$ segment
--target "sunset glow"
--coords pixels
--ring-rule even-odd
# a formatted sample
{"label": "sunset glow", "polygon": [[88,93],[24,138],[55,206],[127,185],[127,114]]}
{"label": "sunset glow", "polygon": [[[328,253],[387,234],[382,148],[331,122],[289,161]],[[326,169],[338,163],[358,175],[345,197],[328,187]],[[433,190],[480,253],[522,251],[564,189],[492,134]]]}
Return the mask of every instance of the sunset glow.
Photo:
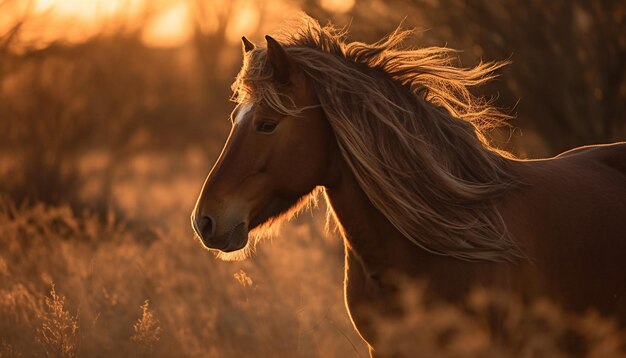
{"label": "sunset glow", "polygon": [[39,12],[47,11],[51,11],[57,15],[61,15],[77,17],[88,18],[100,15],[109,15],[113,14],[123,7],[132,7],[132,4],[138,2],[135,0],[126,1],[116,0],[111,0],[107,1],[99,0],[84,1],[78,0],[38,0],[34,2],[34,9]]}
{"label": "sunset glow", "polygon": [[[32,9],[34,16],[32,21],[37,23],[28,33],[29,37],[33,37],[42,42],[48,42],[60,39],[72,42],[79,42],[100,33],[122,29],[130,29],[143,26],[142,33],[142,40],[149,46],[167,47],[178,46],[187,41],[191,34],[191,28],[189,20],[189,11],[186,1],[172,1],[168,3],[158,5],[142,0],[36,0]],[[45,31],[40,30],[45,27]]]}
{"label": "sunset glow", "polygon": [[180,2],[161,13],[154,19],[148,23],[143,32],[142,39],[149,46],[170,47],[179,46],[183,44],[190,38],[192,31],[189,20],[189,9],[184,3]]}
{"label": "sunset glow", "polygon": [[255,2],[250,1],[248,6],[244,6],[237,12],[227,28],[226,37],[232,43],[237,43],[240,41],[242,34],[249,34],[255,31],[259,24],[259,12],[254,3]]}
{"label": "sunset glow", "polygon": [[37,0],[33,2],[31,20],[27,24],[28,36],[44,43],[59,40],[74,42],[80,42],[99,33],[105,33],[112,30],[123,21],[134,22],[140,13],[144,2],[140,0],[90,0],[86,1],[76,0]]}
{"label": "sunset glow", "polygon": [[320,5],[325,9],[331,12],[338,13],[344,13],[350,10],[355,4],[355,0],[321,0]]}
{"label": "sunset glow", "polygon": [[[192,35],[194,21],[191,11],[191,4],[182,0],[173,0],[157,3],[139,0],[36,0],[30,9],[31,17],[22,35],[38,42],[47,43],[58,40],[73,42],[79,42],[101,33],[105,33],[122,29],[129,30],[141,28],[141,39],[147,46],[162,47],[174,47],[184,45]],[[211,33],[217,30],[224,19],[219,18],[220,14],[228,13],[225,35],[228,42],[237,43],[243,34],[251,34],[259,29],[260,21],[260,10],[256,1],[241,1],[234,5],[230,3],[216,3],[210,6],[206,14],[207,18],[198,26],[205,33]],[[3,14],[0,14],[0,30],[5,28],[4,23],[10,24],[16,18],[27,12],[27,7],[16,3],[4,8]],[[353,1],[334,1],[325,0],[322,5],[333,11],[340,12],[345,11],[353,5]],[[291,7],[282,6],[277,11],[283,12]],[[232,5],[233,9],[223,10]]]}

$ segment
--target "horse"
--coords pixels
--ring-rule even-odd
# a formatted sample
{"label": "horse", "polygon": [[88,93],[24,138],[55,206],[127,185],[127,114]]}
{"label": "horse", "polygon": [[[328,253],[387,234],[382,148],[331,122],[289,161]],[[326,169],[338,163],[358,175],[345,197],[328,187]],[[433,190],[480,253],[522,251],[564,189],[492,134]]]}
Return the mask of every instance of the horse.
{"label": "horse", "polygon": [[226,259],[248,256],[260,236],[268,235],[277,224],[289,218],[316,195],[324,195],[331,218],[335,221],[345,245],[345,304],[354,327],[375,354],[378,343],[375,323],[366,311],[382,317],[398,314],[399,287],[394,281],[394,276],[427,283],[426,294],[434,299],[458,303],[472,287],[487,287],[526,297],[546,297],[568,310],[577,311],[593,308],[624,323],[626,313],[626,142],[577,148],[549,159],[523,160],[490,145],[486,132],[508,119],[486,99],[472,95],[469,89],[491,80],[504,62],[482,62],[473,68],[454,66],[454,52],[446,48],[406,48],[402,44],[412,31],[399,29],[373,44],[345,41],[346,32],[329,24],[323,27],[304,14],[300,24],[293,24],[275,37],[265,36],[266,46],[256,46],[243,36],[243,65],[232,86],[236,107],[231,116],[232,130],[218,159],[206,179],[191,216],[192,228],[203,245]]}

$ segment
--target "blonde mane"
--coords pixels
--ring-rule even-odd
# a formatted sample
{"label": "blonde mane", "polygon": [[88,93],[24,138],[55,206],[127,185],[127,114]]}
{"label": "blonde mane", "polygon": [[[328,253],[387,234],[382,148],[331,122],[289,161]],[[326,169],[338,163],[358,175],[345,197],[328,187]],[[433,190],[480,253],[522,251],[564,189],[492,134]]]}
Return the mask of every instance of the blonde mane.
{"label": "blonde mane", "polygon": [[[485,137],[485,131],[501,124],[507,117],[492,107],[489,102],[470,94],[469,87],[483,84],[494,77],[493,72],[505,63],[481,63],[472,69],[453,66],[453,50],[436,47],[404,50],[400,45],[412,32],[399,29],[374,44],[345,41],[346,32],[329,25],[322,27],[313,19],[303,14],[297,23],[290,24],[282,35],[277,37],[290,57],[308,77],[315,88],[321,106],[334,132],[341,152],[361,187],[372,203],[407,239],[427,251],[466,260],[511,261],[524,255],[508,232],[496,205],[499,198],[518,183],[508,166],[510,162],[508,155],[491,147]],[[280,93],[272,80],[272,70],[266,61],[266,48],[257,48],[246,54],[242,69],[233,85],[234,100],[238,102],[262,101],[285,114],[298,115],[302,109],[294,108],[293,102]]]}

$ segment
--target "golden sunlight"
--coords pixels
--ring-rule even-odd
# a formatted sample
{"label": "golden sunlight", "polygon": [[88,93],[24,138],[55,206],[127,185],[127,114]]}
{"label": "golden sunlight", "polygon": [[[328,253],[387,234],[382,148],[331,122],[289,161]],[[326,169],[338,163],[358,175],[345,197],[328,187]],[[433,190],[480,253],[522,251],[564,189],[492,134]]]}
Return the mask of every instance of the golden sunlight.
{"label": "golden sunlight", "polygon": [[[32,9],[34,17],[38,25],[33,28],[30,35],[38,41],[45,42],[54,41],[60,39],[72,42],[79,42],[107,29],[107,25],[117,18],[122,14],[131,19],[139,13],[140,7],[144,3],[140,0],[34,0]],[[45,31],[40,30],[45,27]]]}
{"label": "golden sunlight", "polygon": [[182,45],[191,37],[192,31],[189,20],[189,10],[185,3],[179,2],[166,10],[154,19],[148,23],[142,34],[142,39],[144,43],[150,46],[167,47],[173,47]]}
{"label": "golden sunlight", "polygon": [[123,2],[114,0],[110,1],[94,0],[90,1],[78,0],[35,0],[35,10],[40,12],[50,10],[55,13],[61,15],[67,15],[86,18],[91,17],[97,14],[113,14],[119,9],[121,5],[127,5],[128,2]]}
{"label": "golden sunlight", "polygon": [[[166,0],[155,5],[145,0],[35,0],[32,10],[37,19],[38,26],[33,26],[29,37],[43,43],[47,43],[60,39],[71,42],[79,42],[113,27],[109,26],[121,21],[123,25],[141,26],[141,21],[145,21],[141,34],[142,41],[148,46],[163,47],[179,47],[189,40],[193,32],[189,3],[182,0]],[[239,2],[237,8],[230,16],[226,30],[226,37],[229,42],[234,43],[238,42],[242,34],[251,34],[257,32],[260,22],[260,6],[253,0]],[[343,12],[354,4],[354,0],[346,2],[324,0],[332,11]],[[204,25],[209,27],[218,23],[219,18]],[[153,6],[151,16],[145,17],[149,6]],[[285,7],[282,2],[280,7]]]}
{"label": "golden sunlight", "polygon": [[336,13],[344,13],[349,11],[355,4],[355,0],[320,0],[320,5],[328,11]]}
{"label": "golden sunlight", "polygon": [[[61,39],[72,42],[79,42],[111,28],[110,25],[120,22],[125,26],[130,25],[130,28],[141,26],[142,17],[147,13],[150,7],[157,10],[153,17],[148,17],[142,32],[142,39],[147,45],[164,47],[179,46],[189,39],[192,30],[188,21],[189,15],[187,3],[183,1],[170,1],[160,2],[156,5],[144,0],[35,0],[32,10],[39,25],[33,27],[31,37],[45,43]],[[40,30],[45,27],[45,31]]]}
{"label": "golden sunlight", "polygon": [[228,25],[226,31],[227,40],[232,43],[236,43],[240,42],[242,34],[248,34],[249,37],[254,32],[255,32],[259,25],[260,17],[259,11],[254,1],[249,1],[248,3],[241,7],[234,16],[232,20]]}

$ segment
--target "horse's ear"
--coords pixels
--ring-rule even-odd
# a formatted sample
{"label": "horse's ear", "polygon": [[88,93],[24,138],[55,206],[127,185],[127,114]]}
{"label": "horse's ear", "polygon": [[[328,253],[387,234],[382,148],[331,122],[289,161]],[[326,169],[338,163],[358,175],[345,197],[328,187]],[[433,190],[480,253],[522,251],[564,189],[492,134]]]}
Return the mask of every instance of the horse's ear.
{"label": "horse's ear", "polygon": [[244,54],[251,51],[255,48],[255,45],[251,42],[244,36],[243,35],[242,40],[243,50]]}
{"label": "horse's ear", "polygon": [[295,68],[295,67],[285,50],[275,39],[266,34],[265,38],[267,42],[267,56],[273,71],[276,81],[280,84],[288,84],[290,81],[290,77]]}

